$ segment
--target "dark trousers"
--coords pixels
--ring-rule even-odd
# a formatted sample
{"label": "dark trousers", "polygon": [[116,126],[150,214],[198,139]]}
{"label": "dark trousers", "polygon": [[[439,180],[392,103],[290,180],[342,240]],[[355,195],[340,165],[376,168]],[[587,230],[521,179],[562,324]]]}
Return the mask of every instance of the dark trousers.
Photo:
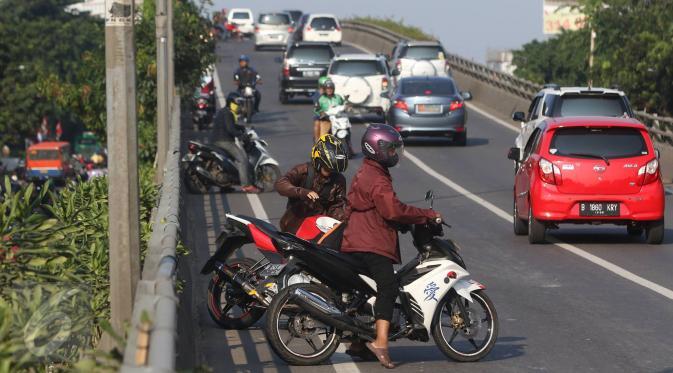
{"label": "dark trousers", "polygon": [[368,275],[376,282],[377,288],[377,293],[374,307],[375,315],[375,319],[391,321],[393,313],[394,304],[398,294],[399,285],[394,275],[393,262],[390,258],[380,255],[372,253],[355,253],[350,254],[366,265],[368,271]]}
{"label": "dark trousers", "polygon": [[237,145],[234,141],[227,141],[219,140],[221,141],[216,141],[216,145],[220,147],[229,153],[235,160],[235,164],[239,173],[240,185],[243,186],[251,185],[251,168],[247,153],[242,147]]}

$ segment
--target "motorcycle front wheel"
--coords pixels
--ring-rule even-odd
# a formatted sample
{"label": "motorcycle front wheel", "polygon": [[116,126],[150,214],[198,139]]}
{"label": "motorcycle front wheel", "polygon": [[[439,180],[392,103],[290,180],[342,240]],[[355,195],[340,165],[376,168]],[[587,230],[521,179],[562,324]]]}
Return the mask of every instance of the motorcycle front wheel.
{"label": "motorcycle front wheel", "polygon": [[259,167],[256,171],[255,179],[256,181],[256,186],[260,189],[265,192],[270,192],[274,190],[274,185],[277,180],[281,177],[281,172],[278,166],[270,164],[266,164]]}
{"label": "motorcycle front wheel", "polygon": [[[255,307],[256,301],[250,297],[241,289],[216,273],[211,278],[208,289],[208,308],[211,318],[220,326],[226,329],[246,329],[253,325],[263,316],[265,309],[260,307]],[[248,270],[257,262],[248,258],[241,259],[233,259],[226,264],[238,273],[242,273]]]}
{"label": "motorcycle front wheel", "polygon": [[[472,362],[480,360],[488,354],[494,346],[497,339],[499,323],[495,307],[483,290],[474,291],[470,294],[474,302],[470,302],[452,290],[444,296],[438,305],[433,318],[432,335],[437,347],[448,357],[459,362]],[[469,327],[464,318],[465,313],[469,319]],[[462,307],[465,312],[460,312]]]}
{"label": "motorcycle front wheel", "polygon": [[328,301],[333,299],[334,295],[323,286],[303,283],[285,287],[274,297],[268,309],[265,330],[266,337],[273,351],[288,364],[304,366],[320,364],[330,358],[339,346],[339,330],[323,323],[314,318],[294,302],[292,294],[296,288],[300,288]]}

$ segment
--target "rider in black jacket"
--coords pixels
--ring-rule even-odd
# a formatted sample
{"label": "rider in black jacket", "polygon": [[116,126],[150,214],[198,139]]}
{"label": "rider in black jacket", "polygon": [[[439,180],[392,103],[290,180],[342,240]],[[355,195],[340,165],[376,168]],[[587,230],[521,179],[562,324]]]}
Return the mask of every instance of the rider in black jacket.
{"label": "rider in black jacket", "polygon": [[[239,58],[239,67],[234,73],[234,83],[238,88],[239,94],[242,90],[246,84],[251,84],[254,88],[256,84],[261,82],[261,77],[253,67],[249,66],[250,58],[246,55],[241,55]],[[255,106],[254,108],[255,112],[259,112],[259,106],[261,102],[261,94],[259,90],[255,89],[254,93],[255,101]]]}
{"label": "rider in black jacket", "polygon": [[239,174],[240,182],[242,191],[249,193],[259,193],[261,190],[252,184],[252,171],[244,145],[247,140],[247,135],[245,131],[245,127],[238,124],[236,120],[235,114],[238,110],[238,106],[235,101],[239,94],[232,92],[227,97],[226,102],[226,106],[217,112],[214,119],[214,126],[213,135],[215,139],[215,144],[226,151],[235,159],[235,163]]}

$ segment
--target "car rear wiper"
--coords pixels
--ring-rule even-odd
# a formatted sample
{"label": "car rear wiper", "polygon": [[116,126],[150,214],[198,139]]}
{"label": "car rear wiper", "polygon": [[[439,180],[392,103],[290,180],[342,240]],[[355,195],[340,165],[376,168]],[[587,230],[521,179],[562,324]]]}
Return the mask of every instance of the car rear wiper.
{"label": "car rear wiper", "polygon": [[608,167],[610,164],[609,160],[606,156],[594,154],[584,153],[569,153],[568,155],[572,156],[585,157],[590,158],[599,159],[603,160],[606,164]]}

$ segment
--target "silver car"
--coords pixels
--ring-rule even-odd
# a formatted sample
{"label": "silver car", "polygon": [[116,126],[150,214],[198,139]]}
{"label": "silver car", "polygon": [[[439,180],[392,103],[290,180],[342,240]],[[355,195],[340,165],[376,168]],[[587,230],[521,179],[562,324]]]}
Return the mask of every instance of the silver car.
{"label": "silver car", "polygon": [[284,48],[288,41],[288,37],[294,30],[293,24],[289,13],[264,13],[260,14],[257,24],[254,30],[255,50],[259,50],[263,47],[277,47]]}
{"label": "silver car", "polygon": [[459,146],[466,146],[467,130],[465,126],[467,119],[467,113],[464,102],[472,97],[469,92],[460,92],[452,78],[446,77],[407,77],[399,80],[397,85],[391,95],[391,105],[387,115],[387,122],[397,130],[403,137],[418,136],[438,136],[450,138]]}

